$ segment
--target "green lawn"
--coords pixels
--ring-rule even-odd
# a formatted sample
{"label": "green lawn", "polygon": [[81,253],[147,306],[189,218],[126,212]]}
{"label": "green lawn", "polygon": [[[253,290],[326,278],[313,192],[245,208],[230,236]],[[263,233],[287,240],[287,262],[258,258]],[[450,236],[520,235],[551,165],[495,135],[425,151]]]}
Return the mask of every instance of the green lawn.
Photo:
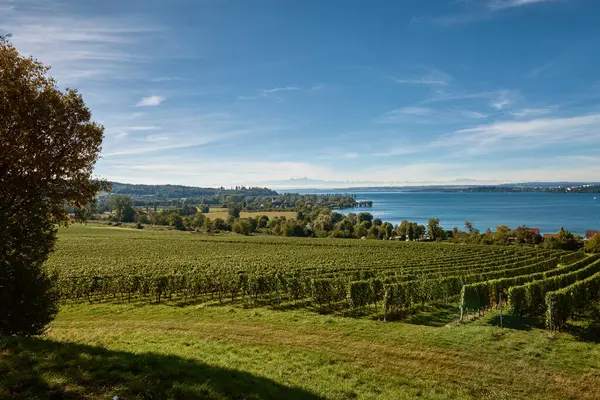
{"label": "green lawn", "polygon": [[30,339],[0,338],[0,399],[90,398],[109,399],[116,395],[121,399],[203,398],[272,399],[362,398],[405,399],[423,398],[434,399],[474,398],[507,399],[598,399],[600,395],[600,345],[594,342],[595,326],[581,327],[581,333],[593,333],[583,339],[567,332],[551,336],[545,331],[519,322],[518,329],[501,329],[493,325],[497,319],[495,312],[465,326],[452,323],[445,326],[417,325],[426,321],[384,323],[363,319],[335,317],[296,310],[245,309],[222,307],[102,304],[104,305],[66,305],[44,337]]}

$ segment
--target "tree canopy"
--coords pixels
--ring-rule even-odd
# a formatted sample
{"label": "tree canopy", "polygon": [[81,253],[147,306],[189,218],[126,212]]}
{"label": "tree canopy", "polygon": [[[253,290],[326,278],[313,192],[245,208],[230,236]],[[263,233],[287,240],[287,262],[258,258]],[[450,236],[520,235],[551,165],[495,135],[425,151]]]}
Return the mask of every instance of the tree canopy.
{"label": "tree canopy", "polygon": [[39,333],[56,312],[50,278],[43,273],[42,266],[53,246],[56,235],[55,224],[68,224],[69,220],[64,204],[69,204],[75,209],[82,209],[92,202],[98,190],[106,187],[103,181],[92,180],[92,169],[99,156],[103,135],[103,128],[91,120],[91,114],[77,90],[60,91],[55,80],[48,75],[49,68],[31,57],[22,56],[6,37],[0,37],[0,188],[0,227],[0,304],[0,333]]}

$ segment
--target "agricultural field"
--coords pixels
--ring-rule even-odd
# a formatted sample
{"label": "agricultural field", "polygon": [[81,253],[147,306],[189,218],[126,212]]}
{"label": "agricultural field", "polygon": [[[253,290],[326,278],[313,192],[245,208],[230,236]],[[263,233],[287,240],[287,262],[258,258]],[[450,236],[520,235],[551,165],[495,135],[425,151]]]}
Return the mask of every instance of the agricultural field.
{"label": "agricultural field", "polygon": [[[243,211],[239,213],[241,218],[253,218],[257,216],[265,215],[270,219],[277,217],[296,218],[298,212],[294,211],[269,211],[259,212],[261,211],[253,212]],[[221,218],[227,220],[228,216],[228,212],[227,208],[219,208],[211,207],[209,212],[204,214],[204,215],[212,220],[217,218]]]}
{"label": "agricultural field", "polygon": [[404,318],[428,307],[450,313],[456,308],[461,319],[506,303],[516,315],[546,316],[546,325],[553,330],[564,327],[570,315],[584,310],[585,306],[597,296],[600,261],[597,256],[518,246],[468,246],[439,243],[418,243],[265,237],[207,236],[190,233],[146,231],[92,226],[75,226],[62,231],[57,250],[47,264],[48,270],[57,276],[60,297],[66,301],[94,303],[106,302],[231,305],[245,308],[266,306],[284,309],[303,308],[319,312],[349,316],[363,316],[386,321]]}
{"label": "agricultural field", "polygon": [[371,241],[228,236],[224,237],[210,237],[187,233],[134,231],[118,228],[74,227],[63,232],[57,250],[48,262],[49,270],[58,274],[60,294],[63,299],[93,302],[104,301],[135,301],[160,302],[239,304],[246,306],[305,306],[323,311],[381,311],[385,319],[410,307],[432,302],[449,303],[457,297],[465,284],[547,271],[555,268],[567,254],[560,252],[523,247],[457,246],[448,244]]}
{"label": "agricultural field", "polygon": [[[480,399],[600,399],[600,309],[595,285],[600,263],[597,257],[525,247],[468,246],[448,244],[274,237],[210,236],[174,231],[149,231],[100,226],[75,225],[60,232],[56,251],[46,265],[50,272],[56,273],[62,301],[61,311],[45,336],[36,339],[0,338],[0,398],[119,398],[368,399]],[[547,314],[551,315],[552,330],[547,330]]]}

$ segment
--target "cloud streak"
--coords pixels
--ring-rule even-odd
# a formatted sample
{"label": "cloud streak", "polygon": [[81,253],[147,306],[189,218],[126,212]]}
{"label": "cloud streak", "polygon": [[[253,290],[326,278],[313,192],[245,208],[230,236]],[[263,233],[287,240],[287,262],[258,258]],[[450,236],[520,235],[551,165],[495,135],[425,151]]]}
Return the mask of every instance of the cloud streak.
{"label": "cloud streak", "polygon": [[[243,101],[263,99],[272,99],[278,102],[284,101],[282,97],[274,95],[279,92],[294,91],[302,91],[305,89],[298,86],[290,85],[288,86],[276,87],[268,89],[262,89],[257,91],[257,94],[248,96],[249,95],[239,95],[237,99]],[[312,88],[307,90],[313,90]]]}
{"label": "cloud streak", "polygon": [[419,77],[401,78],[393,78],[396,83],[403,84],[419,85],[434,86],[444,86],[449,84],[452,80],[451,76],[441,71],[434,69],[429,69],[428,73],[423,76]]}
{"label": "cloud streak", "polygon": [[24,0],[10,4],[0,12],[0,32],[10,32],[14,35],[11,40],[22,53],[34,56],[44,63],[52,66],[52,73],[58,80],[60,84],[70,84],[92,80],[109,80],[124,74],[133,66],[147,59],[139,51],[140,44],[153,32],[157,31],[157,27],[143,24],[136,20],[119,17],[108,18],[91,15],[77,15],[69,13],[57,3],[51,7],[50,3]]}
{"label": "cloud streak", "polygon": [[302,88],[295,86],[287,86],[283,87],[278,87],[270,89],[266,89],[262,90],[262,93],[268,94],[270,93],[274,93],[282,91],[291,91],[302,90]]}
{"label": "cloud streak", "polygon": [[144,97],[135,105],[138,107],[146,107],[157,106],[161,104],[165,99],[164,97],[160,96],[152,95],[154,96]]}
{"label": "cloud streak", "polygon": [[444,136],[432,145],[440,147],[454,147],[465,149],[468,154],[487,154],[506,150],[521,151],[525,149],[548,147],[557,144],[586,142],[591,144],[600,142],[600,136],[596,135],[597,126],[600,122],[600,114],[586,115],[562,118],[542,118],[525,121],[504,121],[481,125],[471,128],[457,130],[452,134]]}
{"label": "cloud streak", "polygon": [[501,12],[510,9],[538,4],[565,1],[569,0],[493,0],[471,1],[467,0],[465,1],[455,1],[455,3],[463,3],[462,7],[462,11],[443,15],[433,16],[413,17],[410,23],[411,26],[419,22],[432,23],[444,27],[448,27],[458,25],[484,21],[493,19]]}
{"label": "cloud streak", "polygon": [[543,3],[555,2],[560,0],[494,0],[488,4],[488,8],[493,11],[498,11],[506,9],[531,5]]}

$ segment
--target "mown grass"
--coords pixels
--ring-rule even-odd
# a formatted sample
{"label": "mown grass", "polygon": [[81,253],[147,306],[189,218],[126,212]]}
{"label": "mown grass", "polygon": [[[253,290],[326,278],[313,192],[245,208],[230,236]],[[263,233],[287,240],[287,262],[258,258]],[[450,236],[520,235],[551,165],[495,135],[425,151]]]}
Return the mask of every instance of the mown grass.
{"label": "mown grass", "polygon": [[0,338],[0,398],[14,399],[47,398],[135,398],[154,399],[169,398],[306,399],[329,398],[402,399],[406,398],[451,399],[459,398],[528,399],[598,399],[600,392],[600,345],[569,333],[550,335],[542,329],[501,329],[493,324],[498,314],[493,312],[465,326],[455,322],[442,326],[420,325],[420,321],[384,323],[365,319],[335,317],[298,310],[243,309],[228,307],[172,307],[165,305],[65,305],[45,336],[33,339]]}

